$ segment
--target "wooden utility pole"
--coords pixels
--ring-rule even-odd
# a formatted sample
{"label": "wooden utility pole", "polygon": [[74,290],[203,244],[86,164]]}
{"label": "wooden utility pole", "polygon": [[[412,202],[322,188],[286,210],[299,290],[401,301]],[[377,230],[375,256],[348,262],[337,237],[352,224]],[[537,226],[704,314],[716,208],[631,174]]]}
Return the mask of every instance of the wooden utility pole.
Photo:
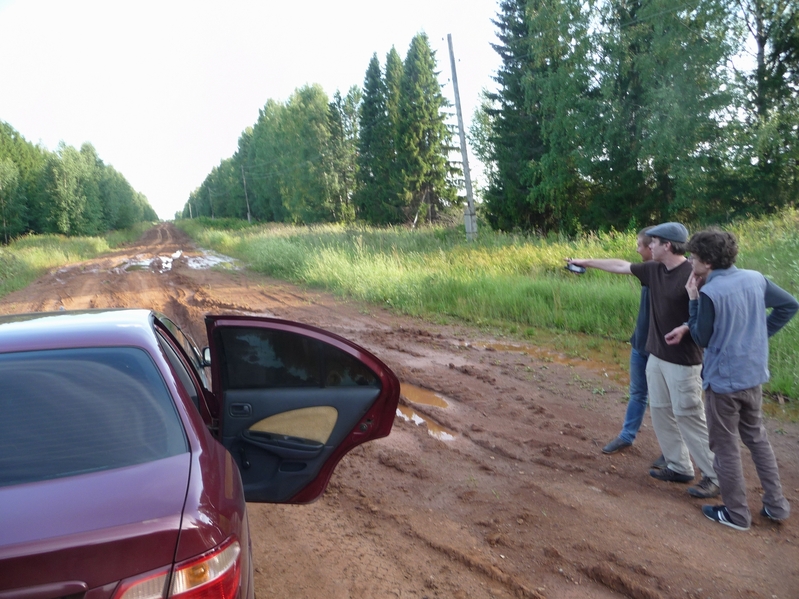
{"label": "wooden utility pole", "polygon": [[245,196],[245,200],[247,205],[247,217],[248,223],[251,223],[251,218],[250,207],[248,199],[246,184],[246,181],[244,173],[243,165],[241,165],[242,178]]}
{"label": "wooden utility pole", "polygon": [[467,198],[467,205],[464,215],[465,228],[468,241],[474,241],[477,236],[477,224],[468,159],[466,143],[458,86],[455,61],[452,42],[451,34],[447,34],[452,73],[452,77],[459,133]]}

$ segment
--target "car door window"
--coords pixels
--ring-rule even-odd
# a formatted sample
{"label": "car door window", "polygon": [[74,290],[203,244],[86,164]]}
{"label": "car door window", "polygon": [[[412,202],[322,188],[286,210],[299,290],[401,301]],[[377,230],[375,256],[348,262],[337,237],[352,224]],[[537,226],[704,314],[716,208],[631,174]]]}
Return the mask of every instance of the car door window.
{"label": "car door window", "polygon": [[224,390],[311,387],[379,386],[378,380],[372,371],[352,356],[330,345],[315,339],[284,331],[253,328],[231,328],[220,331],[224,353],[221,366],[222,381]]}

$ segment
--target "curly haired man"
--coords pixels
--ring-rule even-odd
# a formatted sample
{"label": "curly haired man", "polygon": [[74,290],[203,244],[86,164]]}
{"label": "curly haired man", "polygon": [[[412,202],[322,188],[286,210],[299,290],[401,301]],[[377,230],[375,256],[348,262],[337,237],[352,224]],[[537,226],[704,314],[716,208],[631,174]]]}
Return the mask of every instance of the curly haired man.
{"label": "curly haired man", "polygon": [[799,306],[796,299],[756,271],[738,269],[734,265],[738,252],[737,241],[731,233],[714,228],[693,234],[685,248],[691,253],[692,273],[686,284],[689,300],[689,323],[676,328],[666,336],[667,344],[678,344],[687,331],[698,345],[705,348],[702,374],[710,448],[714,453],[714,468],[718,477],[723,505],[704,505],[701,509],[707,518],[737,530],[748,530],[752,517],[747,502],[739,442],[739,438],[749,449],[764,492],[761,515],[776,522],[788,518],[790,507],[783,494],[776,460],[762,418],[762,384],[768,381],[768,339],[783,327],[795,314]]}

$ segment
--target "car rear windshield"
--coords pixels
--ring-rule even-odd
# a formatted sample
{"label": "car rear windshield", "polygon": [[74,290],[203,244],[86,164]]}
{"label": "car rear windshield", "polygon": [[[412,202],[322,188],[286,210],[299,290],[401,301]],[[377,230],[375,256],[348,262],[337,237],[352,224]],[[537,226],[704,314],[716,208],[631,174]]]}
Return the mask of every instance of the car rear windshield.
{"label": "car rear windshield", "polygon": [[187,441],[172,399],[158,370],[149,355],[141,349],[120,347],[58,350],[0,354],[0,486],[30,482],[134,465],[173,456],[187,451]]}

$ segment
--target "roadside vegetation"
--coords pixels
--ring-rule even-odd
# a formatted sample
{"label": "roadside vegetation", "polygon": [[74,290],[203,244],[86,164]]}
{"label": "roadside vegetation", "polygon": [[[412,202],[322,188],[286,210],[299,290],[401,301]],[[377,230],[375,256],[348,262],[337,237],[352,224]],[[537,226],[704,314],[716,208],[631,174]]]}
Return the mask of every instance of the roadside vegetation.
{"label": "roadside vegetation", "polygon": [[54,234],[32,235],[25,235],[0,248],[0,297],[24,287],[48,270],[67,264],[92,258],[123,244],[137,239],[153,223],[139,223],[127,229],[113,231],[103,236],[83,237],[69,237]]}
{"label": "roadside vegetation", "polygon": [[[483,227],[476,243],[466,243],[461,227],[428,227],[423,229],[350,227],[332,224],[306,227],[273,224],[248,227],[246,221],[197,219],[178,221],[178,225],[203,246],[242,260],[262,274],[314,287],[439,322],[455,321],[496,328],[506,335],[538,344],[549,344],[574,357],[599,352],[605,360],[624,365],[629,357],[625,344],[634,327],[640,287],[635,279],[591,270],[579,277],[563,269],[566,257],[618,257],[637,262],[634,232],[588,234],[573,238],[553,236],[542,238],[493,232]],[[799,211],[787,210],[772,218],[744,221],[727,227],[739,237],[741,249],[738,266],[759,270],[795,296],[799,295]],[[799,399],[799,319],[795,319],[771,341],[771,382],[768,389],[772,395]]]}

